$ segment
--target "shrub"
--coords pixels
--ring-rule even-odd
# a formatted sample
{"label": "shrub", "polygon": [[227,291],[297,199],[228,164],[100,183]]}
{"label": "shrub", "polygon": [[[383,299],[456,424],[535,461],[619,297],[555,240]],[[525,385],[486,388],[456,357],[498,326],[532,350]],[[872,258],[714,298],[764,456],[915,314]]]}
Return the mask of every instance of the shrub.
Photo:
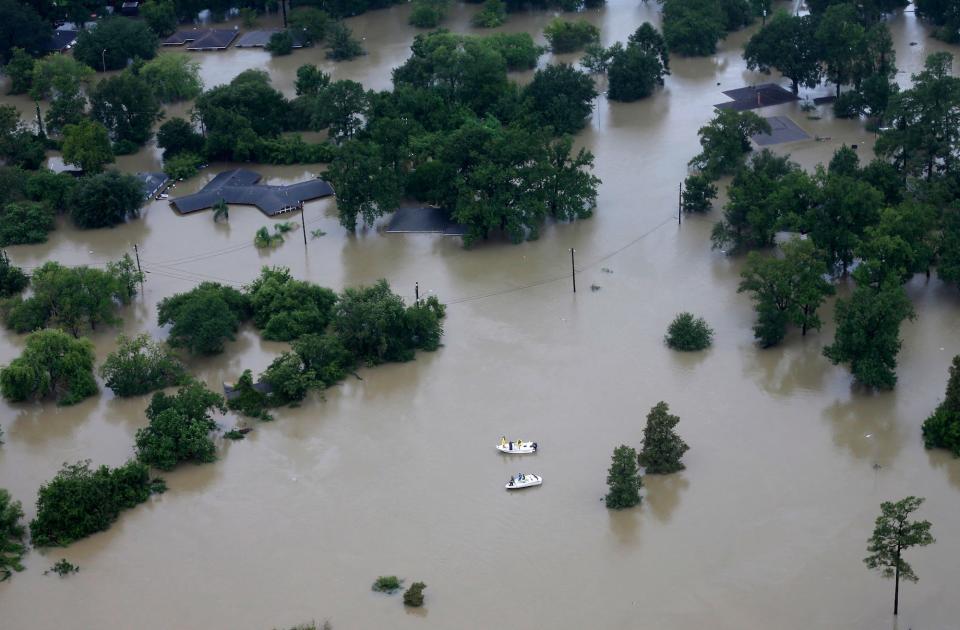
{"label": "shrub", "polygon": [[404,594],[403,598],[405,606],[415,607],[419,607],[423,605],[424,599],[423,591],[426,587],[426,584],[422,582],[414,582],[407,590]]}
{"label": "shrub", "polygon": [[192,461],[199,463],[215,461],[215,446],[209,434],[218,427],[210,415],[212,410],[227,411],[222,395],[209,391],[204,384],[194,381],[183,387],[173,397],[160,392],[154,395],[146,411],[149,422],[148,427],[137,430],[136,444],[138,460],[164,470],[171,470],[181,461]]}
{"label": "shrub", "polygon": [[194,153],[188,152],[183,152],[172,156],[164,160],[163,169],[164,173],[170,178],[174,180],[184,180],[194,176],[198,173],[199,168],[203,163],[203,158]]}
{"label": "shrub", "polygon": [[361,55],[366,54],[360,42],[352,37],[352,31],[341,22],[336,22],[328,27],[326,38],[329,48],[326,54],[326,58],[336,61],[349,60]]}
{"label": "shrub", "polygon": [[605,498],[606,507],[612,509],[624,509],[638,505],[641,501],[639,491],[642,486],[642,481],[639,474],[636,450],[626,445],[621,445],[614,450],[611,465],[608,471],[607,483],[609,490]]}
{"label": "shrub", "polygon": [[449,0],[414,0],[413,7],[409,19],[409,23],[414,26],[420,28],[435,28],[446,16]]}
{"label": "shrub", "polygon": [[670,325],[665,338],[666,344],[673,349],[683,351],[697,351],[705,349],[711,345],[713,332],[704,319],[694,317],[692,313],[684,312],[677,315]]}
{"label": "shrub", "polygon": [[58,561],[49,569],[44,571],[44,575],[51,573],[55,573],[61,577],[65,577],[71,574],[79,572],[79,566],[73,564],[63,558]]}
{"label": "shrub", "polygon": [[308,334],[301,337],[293,343],[293,349],[303,362],[305,369],[311,371],[316,379],[326,387],[331,386],[344,378],[353,368],[355,361],[353,354],[347,350],[336,335],[327,334]]}
{"label": "shrub", "polygon": [[303,400],[310,388],[314,386],[315,380],[314,374],[306,368],[301,358],[296,353],[284,352],[271,363],[261,376],[261,381],[271,386],[271,392],[268,398],[269,403],[274,406],[296,403]]}
{"label": "shrub", "polygon": [[555,18],[547,26],[544,30],[544,35],[554,53],[563,53],[572,52],[584,48],[587,44],[600,42],[600,30],[585,20],[580,20],[573,22]]}
{"label": "shrub", "polygon": [[395,576],[379,576],[372,586],[372,590],[379,592],[393,593],[401,588],[402,584],[402,580]]}
{"label": "shrub", "polygon": [[158,45],[158,38],[143,21],[131,20],[125,17],[115,16],[100,20],[95,28],[82,30],[73,49],[73,55],[79,61],[98,70],[118,70],[124,68],[129,60],[137,58],[147,60],[154,58]]}
{"label": "shrub", "polygon": [[75,339],[59,330],[42,330],[29,334],[23,352],[7,366],[0,369],[0,392],[8,401],[15,402],[53,398],[61,405],[71,405],[97,393],[97,385],[93,375],[94,355],[93,345],[88,339]]}
{"label": "shrub", "polygon": [[506,6],[502,0],[486,0],[483,5],[480,11],[475,14],[471,20],[472,25],[479,28],[494,28],[500,26],[505,23],[507,19]]}
{"label": "shrub", "polygon": [[228,340],[233,340],[241,322],[249,318],[249,303],[247,297],[235,289],[223,286],[217,283],[204,282],[191,291],[165,298],[160,303],[158,309],[158,325],[171,324],[169,342],[172,347],[185,347],[193,354],[216,354],[223,351],[224,343]]}
{"label": "shrub", "polygon": [[662,401],[653,407],[647,417],[647,422],[644,432],[643,447],[638,457],[638,461],[648,474],[666,474],[683,470],[685,467],[681,460],[683,454],[690,448],[674,430],[679,421],[679,417],[669,413],[668,404]]}
{"label": "shrub", "polygon": [[80,179],[72,191],[69,202],[71,209],[71,217],[76,225],[82,229],[112,227],[130,218],[138,217],[144,198],[141,182],[134,176],[113,171],[89,176]]}
{"label": "shrub", "polygon": [[293,49],[294,41],[292,34],[287,29],[273,33],[270,37],[268,42],[264,48],[274,56],[282,56],[291,54]]}
{"label": "shrub", "polygon": [[702,175],[690,175],[685,180],[681,198],[681,203],[683,211],[689,213],[704,213],[709,212],[712,208],[712,202],[717,196],[717,187],[706,177]]}
{"label": "shrub", "polygon": [[159,343],[153,341],[149,335],[145,333],[131,339],[123,335],[118,338],[118,347],[116,351],[109,354],[100,369],[100,376],[105,380],[105,384],[116,396],[125,397],[139,395],[174,385],[184,384],[188,378],[186,371],[182,363]]}
{"label": "shrub", "polygon": [[23,517],[22,504],[18,501],[13,501],[7,490],[0,488],[0,582],[9,579],[14,571],[18,572],[23,570],[21,560],[26,551],[24,541],[26,530],[20,521]]}
{"label": "shrub", "polygon": [[226,403],[228,408],[249,417],[257,418],[264,421],[270,421],[274,418],[265,410],[271,405],[267,396],[255,388],[250,370],[245,370],[234,386],[235,396]]}
{"label": "shrub", "polygon": [[55,228],[54,213],[46,204],[27,201],[6,204],[0,214],[0,246],[41,243],[46,242],[48,233]]}
{"label": "shrub", "polygon": [[146,464],[130,460],[120,467],[111,469],[105,465],[91,471],[89,459],[75,464],[65,464],[53,479],[40,487],[37,500],[37,515],[29,524],[32,542],[36,547],[64,546],[91,534],[108,529],[122,510],[131,508],[147,500],[153,491]]}
{"label": "shrub", "polygon": [[333,291],[307,282],[295,280],[290,274],[289,269],[281,267],[269,268],[264,266],[259,277],[245,289],[250,298],[253,314],[253,322],[256,327],[262,329],[264,338],[281,341],[289,341],[309,333],[322,333],[328,326],[337,296]]}

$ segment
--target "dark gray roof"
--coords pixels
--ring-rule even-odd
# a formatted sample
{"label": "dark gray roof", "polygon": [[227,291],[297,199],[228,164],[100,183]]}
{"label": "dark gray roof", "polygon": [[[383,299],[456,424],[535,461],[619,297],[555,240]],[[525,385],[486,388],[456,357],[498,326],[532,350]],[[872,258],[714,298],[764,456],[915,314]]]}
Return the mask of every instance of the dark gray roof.
{"label": "dark gray roof", "polygon": [[210,29],[204,36],[195,40],[187,45],[187,50],[217,50],[226,49],[237,36],[238,32],[233,29]]}
{"label": "dark gray roof", "polygon": [[800,99],[790,91],[778,85],[770,83],[744,87],[722,92],[733,100],[729,102],[715,105],[717,109],[732,109],[736,111],[743,111],[795,101]]}
{"label": "dark gray roof", "polygon": [[77,40],[78,32],[74,30],[56,30],[53,34],[44,49],[52,52],[64,50],[67,46],[71,45]]}
{"label": "dark gray roof", "polygon": [[440,233],[446,235],[463,235],[467,232],[465,227],[454,222],[447,211],[440,208],[429,207],[400,208],[394,214],[386,230],[389,233]]}
{"label": "dark gray roof", "polygon": [[196,193],[174,199],[170,202],[179,212],[186,214],[209,208],[222,199],[229,204],[254,205],[266,214],[272,216],[295,209],[304,201],[332,195],[334,191],[328,183],[320,179],[315,179],[290,185],[263,185],[257,184],[261,177],[258,173],[243,169],[237,169],[220,173]]}
{"label": "dark gray roof", "polygon": [[[236,48],[253,47],[265,47],[273,34],[281,31],[281,29],[267,29],[247,32],[242,35],[235,44]],[[294,41],[293,48],[302,48],[304,45],[304,39],[301,33],[294,31],[290,31]]]}
{"label": "dark gray roof", "polygon": [[770,134],[763,133],[752,136],[752,140],[759,146],[766,146],[777,144],[802,140],[810,139],[810,136],[791,119],[784,116],[765,117],[772,130]]}
{"label": "dark gray roof", "polygon": [[136,177],[141,181],[145,198],[153,197],[164,189],[169,180],[165,173],[161,172],[137,172]]}

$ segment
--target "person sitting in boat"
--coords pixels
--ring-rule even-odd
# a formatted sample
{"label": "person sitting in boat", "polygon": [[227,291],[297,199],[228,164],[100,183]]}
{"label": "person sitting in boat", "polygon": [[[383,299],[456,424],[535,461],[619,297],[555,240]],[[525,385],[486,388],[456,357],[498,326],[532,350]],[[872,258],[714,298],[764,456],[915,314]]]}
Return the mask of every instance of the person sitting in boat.
{"label": "person sitting in boat", "polygon": [[518,439],[517,442],[517,447],[519,450],[522,446],[522,440]]}
{"label": "person sitting in boat", "polygon": [[507,444],[507,440],[505,436],[503,436],[501,437],[500,446],[503,446]]}

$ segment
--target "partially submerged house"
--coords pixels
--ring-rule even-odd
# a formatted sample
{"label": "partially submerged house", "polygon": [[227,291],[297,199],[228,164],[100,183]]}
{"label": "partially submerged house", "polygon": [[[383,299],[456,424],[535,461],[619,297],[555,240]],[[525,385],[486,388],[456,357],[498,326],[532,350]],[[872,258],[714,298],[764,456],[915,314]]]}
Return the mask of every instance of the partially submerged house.
{"label": "partially submerged house", "polygon": [[170,204],[180,213],[187,214],[210,208],[221,200],[229,204],[253,205],[269,216],[274,216],[300,208],[305,201],[334,195],[334,191],[330,184],[318,178],[290,185],[273,185],[259,184],[260,174],[244,169],[235,169],[218,174],[198,192],[171,200]]}

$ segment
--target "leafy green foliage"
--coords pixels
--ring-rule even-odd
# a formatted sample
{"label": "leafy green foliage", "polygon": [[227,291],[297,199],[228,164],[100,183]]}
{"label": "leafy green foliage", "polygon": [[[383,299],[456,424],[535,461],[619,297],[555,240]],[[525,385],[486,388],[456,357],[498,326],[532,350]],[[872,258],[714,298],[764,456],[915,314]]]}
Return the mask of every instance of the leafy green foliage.
{"label": "leafy green foliage", "polygon": [[401,588],[403,581],[395,576],[379,576],[372,586],[372,590],[379,592],[393,593]]}
{"label": "leafy green foliage", "polygon": [[348,231],[355,231],[360,217],[364,225],[373,225],[377,218],[395,210],[399,204],[402,190],[401,185],[393,170],[384,163],[381,149],[373,142],[354,140],[343,145],[330,165],[326,175],[337,192],[336,199],[340,222]]}
{"label": "leafy green foliage", "polygon": [[43,574],[53,573],[57,574],[60,578],[66,577],[74,573],[79,572],[79,566],[72,564],[63,557],[47,570]]}
{"label": "leafy green foliage", "polygon": [[218,428],[210,414],[214,409],[225,413],[227,408],[222,396],[210,391],[200,381],[192,381],[171,397],[160,391],[154,395],[146,411],[149,425],[137,431],[135,442],[139,461],[163,470],[170,470],[183,461],[202,463],[215,461],[215,446],[209,434]]}
{"label": "leafy green foliage", "polygon": [[605,498],[606,507],[610,509],[623,509],[633,507],[641,502],[639,491],[642,486],[642,481],[639,474],[636,450],[626,445],[621,445],[614,450],[612,460],[607,479],[609,490]]}
{"label": "leafy green foliage", "polygon": [[[188,179],[194,176],[199,172],[199,168],[203,163],[203,159],[197,154],[186,152],[181,152],[164,160],[163,169],[164,173],[170,178],[178,181]],[[216,212],[217,208],[215,205],[214,209],[216,218]]]}
{"label": "leafy green foliage", "polygon": [[152,492],[151,482],[146,465],[132,460],[117,468],[102,466],[91,471],[89,459],[75,464],[65,464],[53,479],[40,487],[37,500],[37,515],[29,524],[32,543],[38,547],[64,546],[97,532],[106,530],[124,509],[129,509],[147,500]]}
{"label": "leafy green foliage", "polygon": [[679,421],[679,417],[669,413],[669,406],[662,401],[653,407],[647,416],[647,422],[644,432],[643,446],[638,457],[639,464],[645,467],[646,474],[667,474],[683,470],[685,467],[681,460],[683,455],[690,448],[674,430]]}
{"label": "leafy green foliage", "polygon": [[268,399],[269,405],[274,406],[297,403],[303,400],[308,392],[316,382],[316,378],[313,372],[307,369],[302,359],[296,353],[284,352],[271,363],[261,376],[261,381],[269,385],[271,389]]}
{"label": "leafy green foliage", "polygon": [[254,383],[251,371],[245,370],[234,386],[235,395],[227,401],[228,408],[249,417],[257,418],[264,421],[272,421],[273,417],[265,410],[271,405],[271,401],[267,395],[257,389]]}
{"label": "leafy green foliage", "polygon": [[140,5],[139,10],[140,14],[148,26],[154,33],[157,37],[166,37],[172,34],[176,29],[178,21],[173,0],[148,0]]}
{"label": "leafy green foliage", "polygon": [[878,287],[866,283],[865,273],[859,267],[853,274],[858,283],[850,299],[837,299],[835,316],[837,327],[834,343],[824,348],[823,353],[833,364],[848,363],[855,380],[868,388],[883,389],[892,389],[896,383],[896,358],[902,345],[899,336],[900,325],[904,319],[913,319],[914,311],[898,279],[893,275],[886,277]]}
{"label": "leafy green foliage", "polygon": [[20,355],[7,366],[0,369],[0,392],[7,401],[16,402],[53,398],[61,405],[71,405],[97,393],[98,389],[93,375],[94,357],[93,345],[88,339],[75,339],[58,330],[41,330],[30,334]]}
{"label": "leafy green foliage", "polygon": [[697,318],[689,312],[684,312],[677,315],[669,326],[664,342],[672,349],[683,351],[698,351],[703,350],[710,346],[712,342],[713,331],[703,318]]}
{"label": "leafy green foliage", "polygon": [[204,149],[204,137],[195,131],[192,124],[181,118],[174,117],[164,122],[160,127],[157,134],[157,145],[164,150],[163,156],[165,161],[176,155],[183,153],[200,154]]}
{"label": "leafy green foliage", "polygon": [[191,291],[164,298],[158,306],[158,324],[162,326],[171,324],[169,342],[172,347],[183,347],[195,354],[216,354],[222,352],[226,340],[233,340],[241,322],[249,317],[249,299],[236,289],[205,281]]}
{"label": "leafy green foliage", "polygon": [[151,137],[153,124],[161,118],[161,108],[152,86],[144,77],[126,71],[101,81],[95,86],[90,95],[92,118],[105,126],[114,142],[129,142],[140,146]]}
{"label": "leafy green foliage", "polygon": [[582,19],[575,22],[555,18],[544,28],[544,35],[554,53],[567,53],[581,49],[588,44],[599,42],[600,36],[599,28]]}
{"label": "leafy green foliage", "polygon": [[287,268],[272,268],[264,267],[259,277],[246,288],[253,314],[253,324],[263,331],[263,338],[289,342],[309,333],[323,333],[330,323],[332,310],[337,297],[332,290],[294,279]]}
{"label": "leafy green foliage", "polygon": [[353,355],[343,344],[335,334],[326,333],[324,334],[306,334],[295,340],[292,345],[293,350],[303,363],[304,370],[313,373],[315,379],[325,387],[332,386],[344,378],[353,368],[356,361]]}
{"label": "leafy green foliage", "polygon": [[823,278],[828,270],[822,255],[811,241],[795,239],[783,245],[784,256],[780,258],[763,256],[755,252],[750,253],[741,275],[742,279],[737,292],[752,292],[757,317],[753,333],[764,348],[778,344],[785,337],[788,324],[800,326],[804,335],[808,329],[819,329],[821,324],[816,312],[826,296],[833,293],[833,286]]}
{"label": "leafy green foliage", "polygon": [[18,294],[24,290],[29,282],[29,278],[23,273],[22,269],[11,264],[9,258],[4,250],[0,250],[0,298],[6,298]]}
{"label": "leafy green foliage", "polygon": [[9,60],[4,67],[4,73],[9,79],[8,94],[12,95],[25,93],[30,89],[33,80],[34,58],[22,48],[14,47],[11,51]]}
{"label": "leafy green foliage", "polygon": [[139,71],[139,75],[146,83],[159,100],[164,103],[169,103],[193,99],[201,94],[203,86],[199,73],[200,64],[187,54],[175,53],[168,53],[159,56],[143,65]]}
{"label": "leafy green foliage", "polygon": [[7,204],[0,213],[0,246],[23,244],[41,243],[46,242],[48,233],[53,230],[55,225],[54,214],[49,207],[41,203],[25,201]]}
{"label": "leafy green foliage", "polygon": [[610,60],[606,69],[609,80],[609,88],[608,95],[611,100],[628,102],[649,96],[657,86],[662,86],[664,82],[663,77],[669,73],[669,55],[665,40],[650,23],[644,23],[629,37],[626,47],[616,45],[610,49]]}
{"label": "leafy green foliage", "polygon": [[419,28],[436,28],[440,22],[444,20],[449,6],[449,0],[414,0],[408,23]]}
{"label": "leafy green foliage", "polygon": [[13,572],[23,571],[21,560],[26,551],[26,546],[24,541],[26,529],[21,522],[23,515],[22,506],[19,501],[14,501],[6,489],[0,488],[0,583],[10,578]]}
{"label": "leafy green foliage", "polygon": [[325,11],[309,6],[295,8],[289,15],[288,24],[291,30],[297,31],[302,35],[306,42],[311,44],[325,40],[327,30],[330,24],[330,17]]}
{"label": "leafy green foliage", "polygon": [[532,111],[542,126],[549,126],[558,134],[575,133],[584,127],[587,118],[591,113],[594,99],[597,95],[592,79],[585,73],[567,64],[556,64],[536,71],[532,81],[523,90],[525,96],[531,99]]}
{"label": "leafy green foliage", "polygon": [[707,56],[715,53],[717,41],[725,36],[727,32],[736,30],[752,22],[753,17],[747,0],[663,0],[663,32],[670,50],[686,56]]}
{"label": "leafy green foliage", "polygon": [[145,60],[154,59],[158,45],[158,39],[145,22],[119,17],[108,17],[98,22],[96,28],[84,30],[80,32],[73,50],[74,57],[82,63],[99,70],[119,70],[126,66],[128,59],[139,58]]}
{"label": "leafy green foliage", "polygon": [[328,27],[326,35],[326,40],[328,47],[326,57],[334,61],[343,61],[353,59],[366,53],[359,41],[353,38],[351,30],[341,22],[334,22]]}
{"label": "leafy green foliage", "polygon": [[404,593],[403,597],[404,605],[411,607],[422,607],[424,600],[423,592],[426,587],[426,583],[418,581],[411,584],[409,588]]}
{"label": "leafy green foliage", "polygon": [[115,171],[108,172],[81,178],[73,189],[70,197],[71,217],[76,225],[82,229],[89,229],[115,226],[131,218],[139,217],[140,208],[144,200],[143,190],[140,182],[135,176]]}
{"label": "leafy green foliage", "polygon": [[46,158],[45,153],[46,146],[43,139],[37,135],[26,125],[21,121],[19,111],[11,105],[0,105],[0,157],[9,165],[32,170],[40,168]]}
{"label": "leafy green foliage", "polygon": [[912,568],[902,557],[903,551],[918,546],[927,546],[936,542],[930,532],[932,526],[929,521],[910,521],[910,515],[920,507],[926,499],[910,496],[896,502],[882,502],[881,507],[881,515],[876,519],[874,532],[868,540],[867,550],[869,554],[864,561],[868,568],[878,570],[883,577],[896,579],[894,613],[898,612],[899,579],[915,582],[919,579]]}
{"label": "leafy green foliage", "polygon": [[684,212],[691,213],[704,213],[709,212],[712,208],[712,201],[717,198],[717,187],[706,177],[702,175],[690,175],[685,179],[683,189],[681,195],[681,205]]}
{"label": "leafy green foliage", "polygon": [[744,58],[749,69],[769,74],[771,69],[775,69],[791,80],[793,93],[797,94],[801,85],[812,88],[819,84],[822,71],[820,61],[820,50],[815,39],[816,21],[812,16],[793,16],[785,12],[778,12],[763,28],[751,37],[744,51]]}
{"label": "leafy green foliage", "polygon": [[495,28],[504,24],[507,20],[507,15],[506,4],[501,0],[485,0],[481,9],[471,19],[471,24],[476,27],[481,28]]}
{"label": "leafy green foliage", "polygon": [[185,367],[172,353],[160,344],[153,341],[149,335],[145,333],[132,338],[120,334],[117,350],[108,354],[99,372],[107,388],[111,389],[116,396],[125,397],[140,395],[174,385],[184,384],[188,379]]}
{"label": "leafy green foliage", "polygon": [[709,179],[714,180],[723,175],[734,173],[743,162],[744,157],[751,151],[750,137],[761,132],[770,133],[770,127],[768,122],[753,112],[738,112],[731,110],[720,110],[712,121],[698,130],[702,152],[689,161],[691,165],[699,169]]}
{"label": "leafy green foliage", "polygon": [[923,437],[926,448],[944,448],[950,450],[955,456],[960,456],[960,355],[954,357],[949,373],[949,378],[946,390],[945,399],[925,421],[923,425]]}
{"label": "leafy green foliage", "polygon": [[20,2],[16,0],[0,0],[0,15],[3,15],[3,26],[0,30],[0,65],[9,62],[14,48],[21,48],[33,55],[38,55],[44,51],[51,34],[51,26],[45,22],[30,3]]}
{"label": "leafy green foliage", "polygon": [[77,166],[86,173],[100,173],[106,164],[114,162],[114,155],[110,142],[108,130],[100,123],[84,119],[75,124],[69,124],[63,127],[64,140],[62,146],[63,161]]}
{"label": "leafy green foliage", "polygon": [[273,33],[270,37],[265,47],[266,50],[275,56],[282,56],[291,54],[294,43],[294,38],[290,31],[286,30],[282,30]]}

